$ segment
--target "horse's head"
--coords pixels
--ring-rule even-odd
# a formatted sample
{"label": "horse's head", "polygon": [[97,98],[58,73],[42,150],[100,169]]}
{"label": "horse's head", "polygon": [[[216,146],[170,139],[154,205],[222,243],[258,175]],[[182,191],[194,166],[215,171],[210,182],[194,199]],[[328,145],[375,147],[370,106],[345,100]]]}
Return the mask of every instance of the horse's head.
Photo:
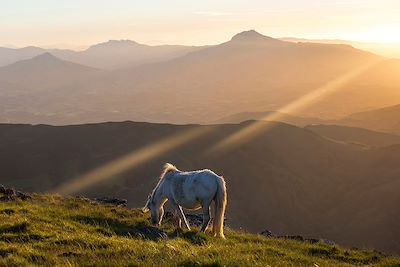
{"label": "horse's head", "polygon": [[164,212],[164,210],[161,204],[162,203],[157,203],[160,201],[156,201],[153,196],[153,194],[149,194],[148,199],[145,205],[142,209],[142,211],[146,213],[146,212],[150,211],[151,215],[151,223],[154,225],[160,225]]}
{"label": "horse's head", "polygon": [[150,206],[152,195],[151,197],[151,193],[150,195],[149,193],[147,201],[145,205],[142,209],[143,212],[146,213],[150,210]]}

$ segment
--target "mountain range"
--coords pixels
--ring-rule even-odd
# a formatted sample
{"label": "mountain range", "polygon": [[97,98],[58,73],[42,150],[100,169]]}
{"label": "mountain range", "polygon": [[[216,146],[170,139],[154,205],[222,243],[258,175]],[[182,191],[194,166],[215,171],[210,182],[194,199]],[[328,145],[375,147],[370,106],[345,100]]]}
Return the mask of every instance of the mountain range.
{"label": "mountain range", "polygon": [[172,45],[167,45],[151,46],[142,44],[129,40],[109,40],[107,42],[96,44],[82,51],[77,51],[66,49],[45,49],[38,47],[12,48],[0,48],[0,66],[8,65],[20,60],[32,58],[41,54],[48,53],[67,61],[100,69],[109,70],[118,69],[126,67],[133,67],[139,65],[152,63],[167,60],[184,55],[188,53],[202,48],[203,47]]}
{"label": "mountain range", "polygon": [[[212,123],[221,118],[244,112],[263,112],[273,110],[289,113],[294,116],[316,118],[320,120],[339,120],[351,114],[400,103],[399,77],[400,61],[384,58],[346,45],[287,42],[262,35],[254,30],[238,33],[230,40],[219,45],[200,47],[170,46],[148,46],[125,40],[102,43],[80,52],[63,50],[42,51],[54,56],[51,73],[44,63],[36,57],[1,67],[0,72],[0,88],[3,96],[0,100],[0,117],[2,122],[25,123],[42,123],[58,125],[125,120],[177,123]],[[1,49],[3,64],[10,63],[11,57],[17,53],[14,49]],[[34,68],[37,79],[32,83],[25,75],[23,68]],[[89,67],[76,79],[72,70],[64,71],[66,60],[79,74],[84,65]],[[36,95],[36,88],[48,88],[46,94]],[[22,49],[34,54],[40,51],[35,48]],[[291,111],[286,108],[294,104],[296,108]],[[13,59],[22,59],[20,54]],[[39,59],[51,55],[43,54]],[[66,73],[62,76],[52,73],[62,73]]]}

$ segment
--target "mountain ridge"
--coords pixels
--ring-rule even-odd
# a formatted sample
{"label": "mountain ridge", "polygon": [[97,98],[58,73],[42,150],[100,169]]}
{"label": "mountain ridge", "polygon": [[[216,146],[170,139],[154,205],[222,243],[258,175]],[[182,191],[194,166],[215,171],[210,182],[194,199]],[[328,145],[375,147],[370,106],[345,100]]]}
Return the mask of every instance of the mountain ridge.
{"label": "mountain ridge", "polygon": [[400,103],[392,106],[388,106],[376,109],[355,113],[348,116],[339,121],[340,124],[359,127],[395,134],[400,134]]}

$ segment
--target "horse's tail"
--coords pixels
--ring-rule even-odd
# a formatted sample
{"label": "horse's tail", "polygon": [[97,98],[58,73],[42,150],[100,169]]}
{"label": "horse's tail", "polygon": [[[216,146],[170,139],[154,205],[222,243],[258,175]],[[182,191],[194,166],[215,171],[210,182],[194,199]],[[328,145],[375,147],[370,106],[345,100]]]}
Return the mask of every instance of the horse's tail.
{"label": "horse's tail", "polygon": [[225,182],[223,177],[218,177],[217,181],[218,185],[216,195],[214,199],[215,203],[215,208],[213,222],[213,229],[214,235],[218,237],[225,238],[223,231],[224,217],[227,201],[227,195]]}

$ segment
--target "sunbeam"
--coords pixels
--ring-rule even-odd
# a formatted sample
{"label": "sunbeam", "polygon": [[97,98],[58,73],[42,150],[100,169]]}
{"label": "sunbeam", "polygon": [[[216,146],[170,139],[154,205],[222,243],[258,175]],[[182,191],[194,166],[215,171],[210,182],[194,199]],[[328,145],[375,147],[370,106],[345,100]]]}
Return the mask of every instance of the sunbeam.
{"label": "sunbeam", "polygon": [[137,167],[141,164],[186,143],[187,143],[209,132],[212,128],[203,126],[199,126],[187,131],[167,137],[155,143],[134,151],[104,165],[76,178],[68,181],[54,189],[52,192],[66,195],[78,192],[90,186],[108,179],[115,175]]}
{"label": "sunbeam", "polygon": [[282,115],[286,113],[293,113],[305,108],[310,105],[316,100],[329,94],[335,91],[351,80],[364,72],[371,67],[382,61],[380,60],[375,60],[367,64],[362,66],[335,79],[328,82],[322,86],[311,91],[311,92],[279,109],[278,112],[274,112],[252,123],[246,127],[232,134],[218,143],[207,151],[206,154],[213,153],[223,150],[231,149],[245,141],[270,128],[274,124],[267,123],[266,121],[278,121]]}

